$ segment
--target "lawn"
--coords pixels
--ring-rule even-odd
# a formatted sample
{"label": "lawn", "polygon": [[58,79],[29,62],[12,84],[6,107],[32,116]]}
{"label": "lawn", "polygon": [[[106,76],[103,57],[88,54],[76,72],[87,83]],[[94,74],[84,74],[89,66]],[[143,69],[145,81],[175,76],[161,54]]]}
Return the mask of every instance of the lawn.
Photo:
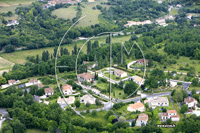
{"label": "lawn", "polygon": [[[86,17],[80,21],[77,25],[77,26],[86,27],[92,25],[98,24],[99,22],[98,16],[101,14],[100,10],[97,9],[93,10],[92,8],[97,6],[95,5],[100,5],[103,7],[107,7],[107,8],[110,6],[106,5],[101,5],[101,1],[102,2],[106,1],[104,0],[98,0],[100,1],[90,2],[83,2],[81,3],[82,7],[81,5],[82,13],[82,17],[86,15]],[[58,9],[54,11],[53,10],[53,15],[57,15],[59,17],[57,18],[70,19],[74,19],[72,18],[76,17],[77,10],[77,6],[71,6],[68,8],[64,8]]]}
{"label": "lawn", "polygon": [[25,133],[46,133],[48,132],[44,131],[36,129],[27,129]]}
{"label": "lawn", "polygon": [[81,106],[78,108],[75,109],[78,111],[84,111],[88,109],[95,109],[103,107],[103,104],[102,106],[98,106],[95,104],[91,105],[88,107],[86,107],[84,103],[81,103]]}
{"label": "lawn", "polygon": [[197,89],[195,90],[200,91],[200,87],[189,87],[188,91],[189,89],[190,91],[194,89]]}
{"label": "lawn", "polygon": [[[175,56],[173,56],[170,58],[170,56],[168,56],[168,59],[173,59],[174,60],[178,63],[174,64],[170,64],[166,62],[163,64],[157,63],[159,62],[153,62],[157,64],[157,66],[155,67],[163,69],[164,66],[168,67],[164,70],[167,71],[176,71],[180,72],[187,73],[187,71],[181,70],[178,69],[182,66],[183,67],[185,67],[188,63],[189,67],[193,66],[195,69],[195,71],[200,72],[200,61],[198,60],[190,60],[190,58],[188,57],[180,56],[178,60]],[[160,49],[158,49],[158,53],[162,54],[162,55],[166,54],[166,55],[168,54],[164,52],[164,47]]]}
{"label": "lawn", "polygon": [[171,15],[175,16],[173,15],[178,14],[178,9],[171,9]]}
{"label": "lawn", "polygon": [[6,6],[17,5],[22,4],[22,5],[26,4],[30,4],[35,1],[39,1],[37,0],[1,0],[0,2],[0,6]]}
{"label": "lawn", "polygon": [[54,10],[52,13],[52,15],[55,15],[59,18],[67,19],[71,19],[72,20],[75,16],[76,18],[76,11],[77,13],[76,6],[71,6],[67,8],[62,8]]}
{"label": "lawn", "polygon": [[14,63],[7,60],[1,57],[0,58],[0,70],[4,68],[8,68],[8,70],[10,66],[11,68],[14,64]]}
{"label": "lawn", "polygon": [[[113,86],[112,87],[112,91],[111,96],[115,98],[125,99],[128,95],[124,93],[124,90],[122,90]],[[107,89],[109,85],[109,83],[104,83],[100,82],[102,83],[97,83],[96,86],[97,87],[102,91],[103,89],[105,91],[106,89],[107,91]],[[109,94],[109,92],[106,91],[106,93],[108,96]],[[105,94],[104,91],[103,94]]]}
{"label": "lawn", "polygon": [[[85,120],[84,118],[85,122],[85,123],[93,121],[98,121],[102,123],[103,123],[104,126],[106,126],[108,122],[108,120],[104,117],[107,113],[107,111],[104,110],[97,112],[97,116],[92,116],[91,113],[83,115],[85,116]],[[72,117],[75,118],[83,119],[83,118],[77,115],[76,115]]]}
{"label": "lawn", "polygon": [[[36,56],[37,54],[41,57],[42,56],[42,52],[48,50],[50,54],[53,54],[54,50],[54,47],[46,47],[48,48],[44,48],[31,50],[16,51],[12,53],[1,53],[0,56],[7,60],[8,60],[15,63],[21,64],[25,64],[27,62],[26,57],[29,56]],[[74,47],[75,43],[74,43],[70,44],[61,46],[64,48],[67,48],[70,53],[71,53]],[[76,43],[77,43],[77,47],[80,48],[83,44],[83,42],[81,41],[77,42]],[[85,45],[82,50],[84,52],[86,52],[87,47]]]}

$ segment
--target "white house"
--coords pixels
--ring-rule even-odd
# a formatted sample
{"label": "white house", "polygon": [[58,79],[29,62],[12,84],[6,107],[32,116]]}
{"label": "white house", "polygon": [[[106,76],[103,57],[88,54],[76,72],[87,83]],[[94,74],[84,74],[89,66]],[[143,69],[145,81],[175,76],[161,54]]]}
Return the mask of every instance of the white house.
{"label": "white house", "polygon": [[58,104],[62,105],[67,103],[68,104],[73,104],[75,101],[75,97],[73,96],[69,96],[69,98],[61,98],[60,95],[57,101]]}
{"label": "white house", "polygon": [[82,97],[81,96],[80,102],[85,104],[86,106],[87,103],[91,104],[95,104],[96,102],[95,103],[96,100],[97,99],[92,96],[88,94],[87,94],[85,95]]}
{"label": "white house", "polygon": [[86,67],[89,69],[91,69],[97,67],[97,64],[89,61],[83,61],[83,64],[88,66]]}
{"label": "white house", "polygon": [[149,61],[145,59],[140,59],[135,62],[139,63],[137,64],[144,65],[144,62],[147,67],[148,65],[148,63]]}
{"label": "white house", "polygon": [[88,82],[93,82],[91,81],[95,80],[95,76],[89,73],[81,73],[83,74],[78,74],[78,79],[81,83],[82,82],[86,80]]}
{"label": "white house", "polygon": [[148,115],[143,113],[138,115],[138,119],[136,121],[136,126],[140,126],[141,128],[142,124],[146,125],[148,121]]}
{"label": "white house", "polygon": [[122,78],[127,76],[127,72],[121,71],[123,70],[115,69],[114,70],[114,75],[118,77]]}
{"label": "white house", "polygon": [[15,20],[11,20],[13,21],[8,21],[7,25],[5,26],[10,26],[15,25],[13,26],[18,25],[19,25],[19,21]]}
{"label": "white house", "polygon": [[27,83],[25,83],[25,86],[28,87],[28,86],[41,84],[41,82],[39,80],[35,79],[29,79],[31,80]]}
{"label": "white house", "polygon": [[144,83],[143,79],[141,77],[137,76],[132,76],[131,78],[136,84],[141,85],[139,84],[143,85]]}
{"label": "white house", "polygon": [[19,80],[8,80],[8,84],[5,84],[1,86],[2,88],[3,89],[11,86],[17,84],[21,83],[20,82]]}
{"label": "white house", "polygon": [[139,112],[144,112],[145,110],[145,109],[144,105],[140,102],[139,103],[129,104],[129,106],[127,108],[128,111],[132,112],[141,111]]}
{"label": "white house", "polygon": [[167,120],[167,119],[171,119],[173,121],[180,121],[180,117],[177,113],[176,110],[167,110],[167,112],[165,113],[161,113],[160,115],[161,119],[163,122]]}
{"label": "white house", "polygon": [[197,103],[197,99],[196,101],[193,97],[188,97],[184,99],[184,102],[187,106],[188,104],[188,108],[196,107]]}
{"label": "white house", "polygon": [[158,106],[169,106],[169,101],[167,97],[156,97],[150,100],[148,100],[148,103],[149,107],[156,108]]}
{"label": "white house", "polygon": [[44,89],[45,93],[45,94],[47,97],[53,95],[54,93],[54,92],[53,88],[46,88]]}
{"label": "white house", "polygon": [[73,91],[74,92],[71,85],[67,84],[62,86],[62,90],[64,95],[72,95]]}

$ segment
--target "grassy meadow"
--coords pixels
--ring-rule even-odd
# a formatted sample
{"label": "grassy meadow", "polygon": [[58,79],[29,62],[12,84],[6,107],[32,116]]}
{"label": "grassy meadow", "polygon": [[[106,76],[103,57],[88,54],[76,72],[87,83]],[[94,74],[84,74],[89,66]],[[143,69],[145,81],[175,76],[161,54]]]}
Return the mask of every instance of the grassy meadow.
{"label": "grassy meadow", "polygon": [[[77,26],[84,27],[97,24],[99,23],[98,17],[101,13],[100,10],[97,9],[93,10],[92,8],[97,6],[95,5],[99,5],[103,6],[101,7],[107,7],[107,8],[110,6],[106,5],[101,5],[101,3],[102,2],[104,2],[104,0],[99,0],[101,1],[90,2],[84,2],[80,3],[83,5],[81,6],[82,12],[82,16],[85,16],[86,14],[86,17],[80,21],[77,25]],[[58,16],[58,18],[68,19],[72,19],[76,16],[77,10],[77,6],[75,5],[73,5],[68,8],[64,8],[58,9],[52,12],[54,13],[51,14]]]}
{"label": "grassy meadow", "polygon": [[12,6],[22,4],[23,5],[30,4],[35,1],[39,1],[37,0],[1,0],[0,2],[0,6],[6,6],[4,7],[8,6]]}

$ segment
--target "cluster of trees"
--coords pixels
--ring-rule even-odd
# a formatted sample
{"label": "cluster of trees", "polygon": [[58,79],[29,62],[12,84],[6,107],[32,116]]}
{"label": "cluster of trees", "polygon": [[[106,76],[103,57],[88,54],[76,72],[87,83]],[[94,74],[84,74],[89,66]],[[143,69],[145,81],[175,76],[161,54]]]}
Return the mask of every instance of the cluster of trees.
{"label": "cluster of trees", "polygon": [[106,19],[123,20],[132,20],[133,18],[137,18],[141,21],[153,18],[155,19],[155,18],[159,17],[168,12],[167,8],[167,4],[159,4],[155,1],[147,0],[136,1],[126,0],[118,0],[116,1],[112,0],[108,3],[112,6],[106,12],[102,12],[102,13]]}
{"label": "cluster of trees", "polygon": [[188,94],[186,90],[182,89],[174,89],[171,94],[172,97],[175,102],[183,102],[184,100],[184,98],[188,97]]}

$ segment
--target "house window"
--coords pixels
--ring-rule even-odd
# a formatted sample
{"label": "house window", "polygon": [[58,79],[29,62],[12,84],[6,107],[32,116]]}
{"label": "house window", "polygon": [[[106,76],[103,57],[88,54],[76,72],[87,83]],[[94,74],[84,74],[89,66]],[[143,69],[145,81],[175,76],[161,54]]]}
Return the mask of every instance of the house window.
{"label": "house window", "polygon": [[166,105],[168,104],[166,103],[165,103]]}
{"label": "house window", "polygon": [[160,105],[160,103],[157,104]]}

